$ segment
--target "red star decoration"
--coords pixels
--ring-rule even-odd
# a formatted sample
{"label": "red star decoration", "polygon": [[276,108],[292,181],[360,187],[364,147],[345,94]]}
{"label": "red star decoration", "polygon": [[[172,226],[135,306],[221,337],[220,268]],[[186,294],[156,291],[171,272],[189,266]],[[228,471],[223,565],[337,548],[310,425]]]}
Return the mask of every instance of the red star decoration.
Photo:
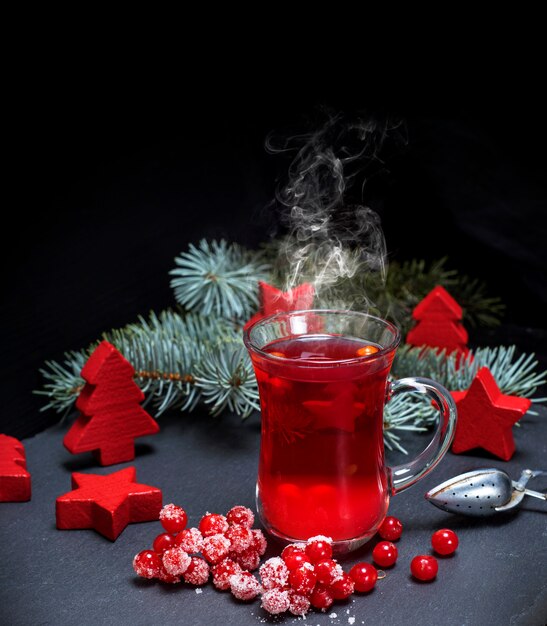
{"label": "red star decoration", "polygon": [[17,439],[0,433],[0,502],[17,502],[28,501],[31,497],[31,477],[26,468],[26,457],[23,444]]}
{"label": "red star decoration", "polygon": [[502,394],[488,368],[483,367],[477,374],[468,390],[452,392],[452,396],[456,402],[458,411],[458,417],[454,441],[452,447],[452,452],[459,454],[475,448],[481,448],[506,461],[511,458],[515,450],[515,445],[512,430],[513,425],[525,414],[532,403],[529,399]]}
{"label": "red star decoration", "polygon": [[304,283],[284,292],[263,281],[259,281],[261,308],[245,325],[246,328],[264,317],[280,312],[285,312],[310,309],[313,305],[314,295],[314,288],[312,284],[308,283]]}
{"label": "red star decoration", "polygon": [[162,492],[158,488],[136,483],[136,467],[129,467],[107,475],[72,473],[73,490],[57,498],[56,503],[57,529],[94,529],[109,539],[114,541],[129,523],[157,520],[162,506]]}

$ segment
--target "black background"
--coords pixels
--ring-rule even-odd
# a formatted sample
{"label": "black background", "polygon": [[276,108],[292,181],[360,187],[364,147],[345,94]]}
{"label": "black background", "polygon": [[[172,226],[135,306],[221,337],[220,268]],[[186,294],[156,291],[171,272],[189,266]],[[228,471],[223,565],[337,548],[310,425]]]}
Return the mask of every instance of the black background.
{"label": "black background", "polygon": [[410,67],[345,74],[325,70],[324,80],[313,79],[286,82],[282,70],[294,79],[294,67],[256,73],[240,64],[191,72],[187,58],[175,70],[158,74],[153,66],[145,69],[128,53],[122,63],[88,58],[85,63],[58,64],[58,60],[35,58],[31,71],[16,72],[7,100],[11,111],[5,125],[14,139],[5,150],[10,162],[9,181],[15,188],[14,198],[4,209],[2,328],[2,431],[22,438],[58,420],[54,413],[39,413],[43,400],[30,393],[42,384],[37,370],[46,359],[61,359],[64,351],[86,346],[104,330],[126,324],[142,313],[174,304],[167,276],[175,255],[200,238],[223,237],[253,246],[276,233],[276,216],[269,205],[289,163],[286,158],[265,154],[264,141],[270,131],[293,133],[312,128],[323,119],[320,106],[350,114],[366,111],[380,118],[394,116],[403,119],[407,143],[388,149],[383,169],[364,187],[364,201],[380,213],[391,257],[400,259],[449,257],[451,266],[488,281],[491,294],[501,296],[508,307],[504,325],[497,333],[471,332],[471,343],[477,345],[515,342],[525,350],[545,351],[545,243],[547,123],[535,55],[510,63],[493,53],[461,65],[459,60],[416,76]]}

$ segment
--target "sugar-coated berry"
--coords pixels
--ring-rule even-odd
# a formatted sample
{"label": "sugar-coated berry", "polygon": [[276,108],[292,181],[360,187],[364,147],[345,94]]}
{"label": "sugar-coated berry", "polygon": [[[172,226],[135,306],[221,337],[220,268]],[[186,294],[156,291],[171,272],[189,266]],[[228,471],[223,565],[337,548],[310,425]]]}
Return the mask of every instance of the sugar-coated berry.
{"label": "sugar-coated berry", "polygon": [[267,541],[263,533],[260,529],[253,529],[251,530],[253,537],[253,548],[261,557],[266,552],[267,546]]}
{"label": "sugar-coated berry", "polygon": [[138,553],[133,560],[133,568],[138,575],[144,578],[151,579],[157,577],[161,566],[161,558],[157,553],[151,550],[145,550]]}
{"label": "sugar-coated berry", "polygon": [[192,528],[184,529],[175,536],[174,545],[179,546],[189,553],[196,553],[200,552],[203,546],[203,537],[199,529],[194,527]]}
{"label": "sugar-coated berry", "polygon": [[355,583],[348,573],[342,571],[342,576],[333,583],[329,587],[331,594],[335,600],[343,600],[349,597],[353,592],[355,587]]}
{"label": "sugar-coated berry", "polygon": [[181,577],[173,575],[168,573],[162,563],[159,570],[157,578],[162,582],[170,584],[175,584],[181,582]]}
{"label": "sugar-coated berry", "polygon": [[198,586],[206,584],[209,578],[210,570],[208,563],[203,559],[199,557],[192,557],[190,565],[184,574],[184,581],[190,584]]}
{"label": "sugar-coated berry", "polygon": [[240,572],[242,573],[232,575],[229,580],[231,592],[238,600],[247,601],[254,599],[260,592],[261,588],[259,581],[250,572]]}
{"label": "sugar-coated berry", "polygon": [[182,508],[174,504],[167,504],[160,510],[159,519],[166,532],[171,533],[175,533],[179,532],[185,528],[187,523],[187,514]]}
{"label": "sugar-coated berry", "polygon": [[259,572],[264,589],[268,590],[270,589],[283,587],[287,585],[289,576],[289,571],[283,560],[279,557],[273,557],[264,562],[260,567]]}
{"label": "sugar-coated berry", "polygon": [[316,563],[322,560],[332,558],[332,538],[319,535],[308,539],[305,551],[312,563]]}
{"label": "sugar-coated berry", "polygon": [[246,550],[238,554],[233,553],[233,559],[241,565],[244,570],[253,571],[259,567],[260,563],[260,557],[258,552],[253,548],[255,547],[251,547]]}
{"label": "sugar-coated berry", "polygon": [[449,529],[440,529],[433,534],[431,539],[432,547],[439,555],[446,556],[454,553],[458,547],[459,541],[457,534],[453,531]]}
{"label": "sugar-coated berry", "polygon": [[311,605],[310,600],[305,596],[300,594],[294,593],[290,593],[290,603],[289,610],[293,615],[298,616],[305,616],[309,610]]}
{"label": "sugar-coated berry", "polygon": [[334,600],[333,596],[328,588],[320,584],[318,584],[313,591],[310,596],[310,602],[313,607],[321,610],[324,612],[333,604]]}
{"label": "sugar-coated berry", "polygon": [[201,520],[199,524],[199,529],[204,537],[212,536],[212,535],[225,533],[229,526],[226,517],[222,515],[214,513],[207,513]]}
{"label": "sugar-coated berry", "polygon": [[398,518],[391,516],[386,517],[378,530],[378,533],[382,539],[390,541],[394,541],[399,539],[402,536],[403,526],[401,522]]}
{"label": "sugar-coated berry", "polygon": [[417,555],[411,562],[410,569],[413,576],[420,581],[429,581],[434,579],[438,572],[438,563],[435,557],[427,555]]}
{"label": "sugar-coated berry", "polygon": [[161,554],[166,550],[174,546],[174,538],[172,534],[166,533],[162,533],[155,538],[153,544],[153,550]]}
{"label": "sugar-coated berry", "polygon": [[375,546],[372,552],[373,559],[380,567],[388,567],[392,566],[396,563],[398,556],[398,551],[395,545],[388,541],[382,541]]}
{"label": "sugar-coated berry", "polygon": [[180,547],[173,547],[165,551],[162,556],[162,562],[164,567],[168,574],[175,576],[180,576],[184,574],[191,562],[191,558],[186,551],[185,551]]}
{"label": "sugar-coated berry", "polygon": [[230,577],[241,572],[241,566],[230,558],[226,558],[217,564],[212,566],[211,570],[215,587],[221,590],[227,590],[230,586]]}
{"label": "sugar-coated berry", "polygon": [[368,592],[372,590],[377,582],[378,576],[376,568],[371,564],[364,562],[360,562],[353,566],[350,571],[349,574],[355,585],[355,591],[362,592]]}
{"label": "sugar-coated berry", "polygon": [[315,564],[314,569],[318,582],[328,586],[332,585],[337,580],[341,578],[343,573],[342,567],[334,560],[330,559],[326,559]]}
{"label": "sugar-coated berry", "polygon": [[255,520],[254,513],[248,508],[244,506],[239,505],[235,506],[227,513],[226,518],[229,524],[238,524],[247,528],[251,529],[253,525]]}
{"label": "sugar-coated berry", "polygon": [[222,533],[204,537],[202,549],[202,554],[209,563],[217,563],[222,560],[228,555],[230,548],[230,542]]}
{"label": "sugar-coated berry", "polygon": [[[282,557],[289,570],[291,571],[301,566],[305,563],[311,563],[309,558],[303,549],[297,548],[293,546],[287,546],[282,553]],[[287,550],[288,547],[291,550]]]}
{"label": "sugar-coated berry", "polygon": [[276,588],[272,588],[263,593],[261,600],[261,604],[262,608],[271,614],[280,614],[286,612],[290,606],[290,597],[288,591]]}
{"label": "sugar-coated berry", "polygon": [[291,587],[296,593],[304,595],[309,595],[315,587],[317,580],[313,565],[307,563],[290,572],[288,581]]}
{"label": "sugar-coated berry", "polygon": [[253,542],[253,535],[250,529],[239,524],[233,523],[223,535],[231,542],[230,550],[236,553],[240,553],[252,546]]}

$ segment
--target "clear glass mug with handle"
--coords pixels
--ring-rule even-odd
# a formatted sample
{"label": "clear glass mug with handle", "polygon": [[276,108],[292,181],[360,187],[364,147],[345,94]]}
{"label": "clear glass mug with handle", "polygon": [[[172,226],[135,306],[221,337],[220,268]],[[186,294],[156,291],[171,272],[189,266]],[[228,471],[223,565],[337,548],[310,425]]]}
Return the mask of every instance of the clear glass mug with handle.
{"label": "clear glass mug with handle", "polygon": [[[456,420],[456,408],[450,393],[436,382],[423,378],[407,378],[390,382],[388,376],[401,337],[398,329],[388,321],[359,312],[330,310],[310,310],[281,313],[261,319],[245,330],[244,340],[252,360],[258,383],[262,417],[261,443],[257,487],[257,507],[264,526],[272,534],[289,542],[302,541],[319,534],[332,537],[337,553],[354,550],[372,537],[386,516],[390,497],[411,486],[430,472],[444,456],[453,439]],[[395,395],[407,391],[425,394],[439,410],[439,418],[431,441],[422,453],[402,465],[390,467],[385,464],[383,436],[383,413],[385,404]]]}

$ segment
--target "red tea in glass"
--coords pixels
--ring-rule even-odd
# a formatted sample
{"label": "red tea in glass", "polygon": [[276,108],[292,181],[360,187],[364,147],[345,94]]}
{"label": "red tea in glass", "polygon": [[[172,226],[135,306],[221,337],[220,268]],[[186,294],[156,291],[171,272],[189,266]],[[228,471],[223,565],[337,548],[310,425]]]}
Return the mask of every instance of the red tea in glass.
{"label": "red tea in glass", "polygon": [[[318,533],[332,537],[339,551],[350,550],[365,542],[374,534],[386,515],[391,495],[413,484],[432,469],[448,449],[452,439],[456,414],[451,395],[436,383],[425,379],[406,379],[388,384],[388,375],[400,337],[397,328],[384,320],[356,312],[315,310],[278,314],[259,321],[245,332],[245,341],[251,355],[259,387],[262,417],[262,431],[257,490],[257,506],[264,525],[271,533],[288,541],[304,540]],[[418,458],[402,467],[387,468],[384,459],[383,430],[383,410],[387,397],[404,389],[426,393],[437,402],[443,416],[432,443]]]}

